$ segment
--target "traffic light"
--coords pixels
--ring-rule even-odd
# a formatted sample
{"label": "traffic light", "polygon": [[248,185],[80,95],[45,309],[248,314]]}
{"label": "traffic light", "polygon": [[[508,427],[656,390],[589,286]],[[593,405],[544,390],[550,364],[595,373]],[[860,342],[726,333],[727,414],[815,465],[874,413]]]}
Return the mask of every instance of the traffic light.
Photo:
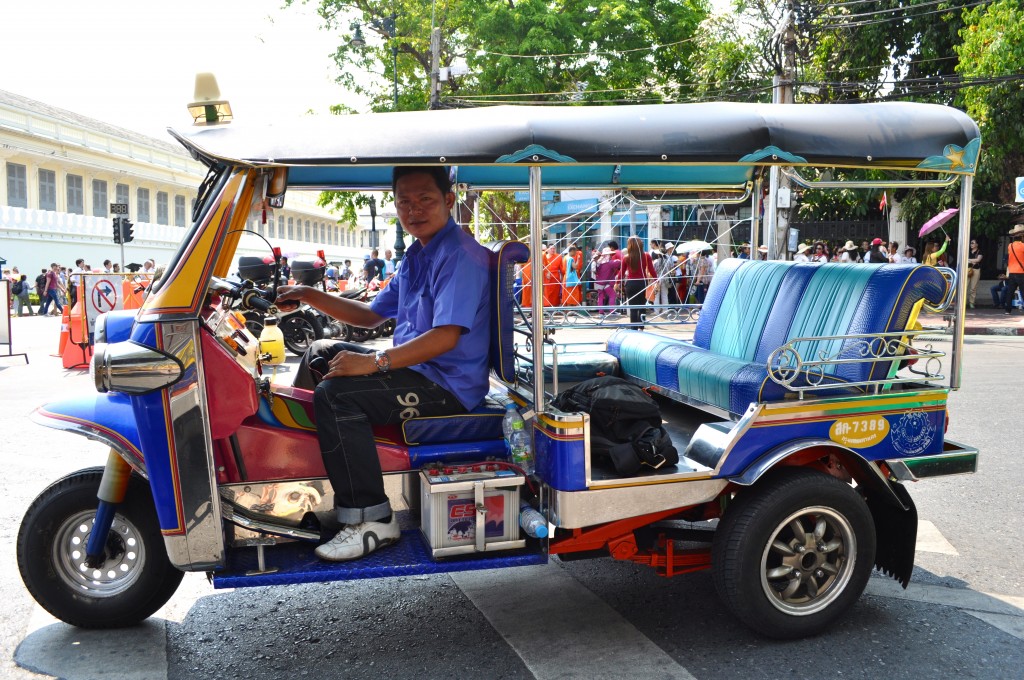
{"label": "traffic light", "polygon": [[115,217],[113,220],[113,237],[114,243],[118,244],[122,244],[121,223],[121,218]]}
{"label": "traffic light", "polygon": [[121,226],[121,238],[124,243],[130,242],[134,239],[133,230],[133,224],[125,217],[120,218]]}

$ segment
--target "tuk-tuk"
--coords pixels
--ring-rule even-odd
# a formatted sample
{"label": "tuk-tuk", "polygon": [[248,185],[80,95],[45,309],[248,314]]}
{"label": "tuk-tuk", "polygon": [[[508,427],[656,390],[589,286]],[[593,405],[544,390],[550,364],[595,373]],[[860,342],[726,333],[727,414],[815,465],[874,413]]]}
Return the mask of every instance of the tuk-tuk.
{"label": "tuk-tuk", "polygon": [[[601,322],[599,347],[577,362],[644,388],[657,402],[679,462],[645,458],[633,474],[623,474],[591,451],[590,414],[554,408],[554,396],[571,381],[558,368],[575,363],[573,347],[556,343],[539,285],[521,305],[514,297],[515,268],[528,262],[533,281],[541,281],[543,190],[592,189],[641,202],[652,195],[731,196],[751,205],[750,243],[757,252],[763,184],[776,185],[781,174],[804,188],[960,187],[959,250],[968,252],[972,187],[980,145],[978,126],[959,110],[927,104],[787,105],[708,103],[652,106],[516,107],[329,117],[254,128],[236,122],[170,133],[209,169],[181,247],[138,311],[106,313],[97,323],[91,372],[98,392],[47,403],[32,414],[35,422],[106,443],[112,448],[105,467],[79,471],[53,483],[28,508],[18,536],[18,564],[29,591],[46,610],[72,625],[97,628],[133,625],[151,615],[172,596],[185,571],[208,572],[215,587],[245,587],[501,568],[572,559],[609,557],[647,565],[666,577],[710,568],[721,600],[740,620],[767,637],[794,638],[822,632],[858,599],[875,567],[907,586],[913,569],[917,519],[906,481],[975,471],[978,451],[945,438],[948,393],[960,384],[966,273],[913,264],[814,264],[721,257],[703,303],[671,317],[689,326],[689,336]],[[242,314],[251,309],[274,314],[273,300],[229,275],[250,216],[264,216],[293,191],[390,191],[394,166],[447,166],[460,196],[490,191],[529,191],[530,240],[491,242],[491,396],[466,417],[412,418],[376,437],[382,473],[402,475],[402,537],[397,545],[352,562],[324,563],[312,552],[323,539],[316,515],[334,507],[317,440],[310,391],[275,383],[263,375],[264,357]],[[514,403],[530,426],[537,467],[531,474],[510,464],[500,425],[507,402]],[[915,343],[923,310],[942,311],[953,319],[949,354]],[[521,504],[540,512],[548,527],[530,535],[519,526]],[[773,225],[776,201],[767,201],[765,218]],[[853,179],[821,179],[824,168]]]}

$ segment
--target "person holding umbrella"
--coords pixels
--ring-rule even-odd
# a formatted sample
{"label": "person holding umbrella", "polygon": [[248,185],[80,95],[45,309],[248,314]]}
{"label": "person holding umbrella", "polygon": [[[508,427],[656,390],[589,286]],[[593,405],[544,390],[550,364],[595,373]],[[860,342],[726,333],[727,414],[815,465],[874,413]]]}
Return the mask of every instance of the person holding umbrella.
{"label": "person holding umbrella", "polygon": [[938,266],[940,259],[945,253],[951,239],[947,234],[941,249],[935,241],[929,242],[923,255],[922,264],[930,266]]}

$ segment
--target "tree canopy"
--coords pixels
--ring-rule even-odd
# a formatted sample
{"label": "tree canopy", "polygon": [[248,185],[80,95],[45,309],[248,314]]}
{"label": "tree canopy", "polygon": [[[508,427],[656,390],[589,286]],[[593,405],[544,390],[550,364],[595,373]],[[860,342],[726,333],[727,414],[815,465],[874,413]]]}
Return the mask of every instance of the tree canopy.
{"label": "tree canopy", "polygon": [[[438,68],[449,70],[436,104],[443,107],[483,106],[501,103],[572,104],[654,103],[703,100],[772,101],[772,76],[791,74],[796,102],[858,102],[902,99],[940,103],[965,109],[980,125],[984,144],[975,190],[979,231],[999,232],[1020,210],[1013,202],[1013,177],[1024,174],[1024,55],[1023,0],[735,0],[732,14],[712,16],[707,0],[393,0],[303,0],[316,4],[327,29],[339,31],[340,43],[333,56],[341,83],[366,98],[372,111],[395,109],[392,89],[397,78],[397,109],[425,109],[430,104],[431,28],[437,28],[440,36]],[[877,214],[878,196],[852,191],[826,202],[807,192],[801,214],[814,217]],[[954,194],[900,193],[905,220],[919,222],[956,199]],[[350,43],[357,30],[366,38],[363,47]]]}

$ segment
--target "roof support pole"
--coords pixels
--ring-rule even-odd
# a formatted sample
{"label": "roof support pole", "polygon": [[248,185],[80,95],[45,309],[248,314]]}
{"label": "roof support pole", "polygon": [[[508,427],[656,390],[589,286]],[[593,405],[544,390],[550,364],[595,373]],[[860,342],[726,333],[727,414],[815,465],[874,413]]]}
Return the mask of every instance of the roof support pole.
{"label": "roof support pole", "polygon": [[540,166],[529,166],[530,245],[530,259],[532,287],[532,335],[534,370],[534,410],[539,413],[544,409],[545,391],[544,339],[543,328],[543,297],[544,293],[543,258],[543,216],[541,170]]}
{"label": "roof support pole", "polygon": [[960,388],[963,356],[964,332],[968,281],[966,261],[971,237],[970,230],[972,207],[973,175],[964,175],[961,180],[961,188],[957,256],[957,289],[954,301],[956,308],[954,318],[953,349],[950,370],[950,388],[956,390]]}

